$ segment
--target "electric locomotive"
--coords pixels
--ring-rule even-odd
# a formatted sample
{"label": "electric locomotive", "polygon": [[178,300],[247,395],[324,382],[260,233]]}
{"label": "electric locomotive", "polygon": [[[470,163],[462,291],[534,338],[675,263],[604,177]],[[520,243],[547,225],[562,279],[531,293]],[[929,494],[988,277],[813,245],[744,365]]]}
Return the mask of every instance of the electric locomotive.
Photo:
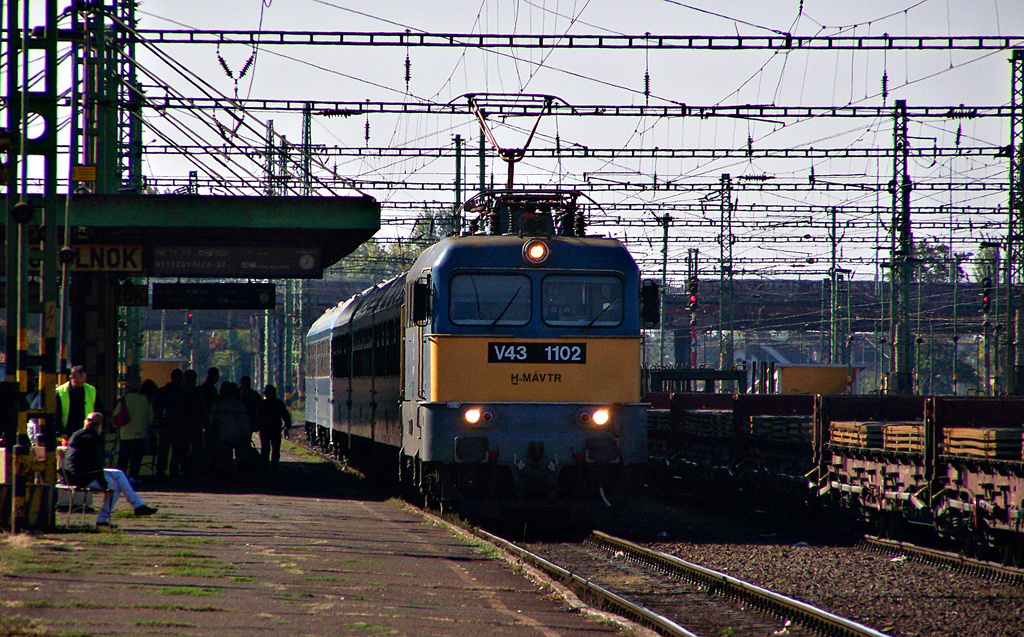
{"label": "electric locomotive", "polygon": [[646,404],[642,403],[642,328],[655,326],[659,313],[657,284],[641,280],[636,262],[617,239],[585,236],[585,219],[578,192],[487,191],[466,203],[461,210],[470,227],[425,249],[407,272],[344,301],[317,320],[307,334],[307,428],[312,441],[358,465],[396,476],[406,490],[420,495],[430,507],[453,508],[468,516],[494,518],[523,511],[557,509],[572,519],[592,519],[600,510],[628,497],[633,479],[646,461]]}

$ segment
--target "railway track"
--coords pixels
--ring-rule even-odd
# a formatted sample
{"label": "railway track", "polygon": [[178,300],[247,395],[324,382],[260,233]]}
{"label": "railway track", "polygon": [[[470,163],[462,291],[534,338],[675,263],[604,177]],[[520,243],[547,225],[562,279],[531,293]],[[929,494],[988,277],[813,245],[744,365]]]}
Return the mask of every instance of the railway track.
{"label": "railway track", "polygon": [[[834,544],[806,526],[795,532],[791,526],[761,526],[758,516],[737,520],[644,499],[630,507],[609,530],[642,541],[661,550],[769,588],[871,626],[882,633],[896,637],[931,635],[938,637],[1019,637],[1024,631],[1024,586],[1016,574],[996,565],[994,573],[954,554],[947,554],[942,565],[932,552],[928,558],[913,556],[910,545],[890,543],[884,552],[845,537]],[[621,615],[662,635],[698,634],[766,637],[775,634],[791,636],[830,634],[806,627],[798,621],[779,619],[771,608],[754,621],[741,612],[755,603],[709,594],[708,588],[693,584],[686,590],[678,577],[641,566],[626,555],[613,559],[615,551],[597,547],[594,541],[569,553],[570,544],[528,544],[525,548],[508,546],[508,551],[576,591],[592,607]],[[719,628],[696,630],[683,616],[705,617],[720,614]],[[508,543],[489,534],[477,533],[483,540],[504,546]],[[550,568],[523,553],[533,553],[552,564]],[[736,628],[742,626],[763,626],[744,632]],[[474,532],[464,524],[457,525],[461,532]],[[306,446],[303,435],[292,440]],[[827,535],[833,537],[837,530],[829,528]]]}
{"label": "railway track", "polygon": [[[764,635],[870,637],[882,637],[883,633],[804,603],[663,553],[597,531],[582,545],[564,545],[533,551],[483,531],[476,530],[478,536],[497,545],[555,579],[595,606],[620,615],[663,635],[688,637],[697,634]],[[576,567],[563,566],[556,562],[571,563]],[[593,569],[577,566],[590,563]]]}
{"label": "railway track", "polygon": [[1024,585],[1024,569],[1002,565],[992,562],[969,558],[959,554],[903,542],[890,540],[872,536],[865,536],[861,543],[867,548],[890,555],[902,555],[929,564],[946,567],[956,572],[964,573],[987,579],[1019,585]]}

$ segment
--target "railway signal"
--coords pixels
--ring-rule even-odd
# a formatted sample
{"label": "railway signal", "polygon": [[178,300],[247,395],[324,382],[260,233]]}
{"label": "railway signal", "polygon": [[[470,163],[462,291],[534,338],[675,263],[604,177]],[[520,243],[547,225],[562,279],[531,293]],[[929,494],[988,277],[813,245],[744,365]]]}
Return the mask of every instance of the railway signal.
{"label": "railway signal", "polygon": [[982,288],[981,295],[981,309],[982,313],[987,314],[990,312],[991,304],[991,281],[990,277],[984,277],[981,281]]}
{"label": "railway signal", "polygon": [[699,282],[696,276],[691,276],[688,281],[688,303],[686,309],[692,313],[697,311],[698,305],[698,294]]}

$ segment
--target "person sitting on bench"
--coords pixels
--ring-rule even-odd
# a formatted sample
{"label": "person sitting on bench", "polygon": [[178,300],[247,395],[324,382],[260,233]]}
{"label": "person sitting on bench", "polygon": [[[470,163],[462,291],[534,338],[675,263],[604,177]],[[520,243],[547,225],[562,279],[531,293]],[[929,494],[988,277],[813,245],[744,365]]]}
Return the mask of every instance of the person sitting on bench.
{"label": "person sitting on bench", "polygon": [[96,526],[110,526],[111,513],[122,491],[134,508],[135,515],[142,516],[155,514],[158,509],[147,506],[133,489],[122,470],[103,467],[102,453],[104,444],[103,431],[103,415],[98,412],[92,412],[86,417],[84,427],[71,436],[65,458],[65,467],[70,483],[80,487],[109,489],[97,518]]}

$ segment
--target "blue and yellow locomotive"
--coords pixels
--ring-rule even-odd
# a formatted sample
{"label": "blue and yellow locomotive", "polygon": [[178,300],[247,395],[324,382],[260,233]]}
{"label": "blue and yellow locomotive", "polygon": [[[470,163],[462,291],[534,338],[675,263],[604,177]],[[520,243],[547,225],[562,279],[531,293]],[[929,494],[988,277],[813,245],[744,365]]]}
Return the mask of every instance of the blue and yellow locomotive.
{"label": "blue and yellow locomotive", "polygon": [[584,236],[584,219],[576,192],[494,192],[483,193],[462,207],[466,217],[476,214],[463,236],[447,237],[423,251],[409,271],[358,294],[323,314],[307,335],[307,428],[312,441],[360,466],[394,471],[408,491],[421,494],[428,504],[492,518],[520,509],[566,508],[568,516],[582,519],[628,495],[633,477],[646,459],[646,405],[642,403],[642,329],[657,322],[657,285],[641,282],[638,267],[626,248],[615,239]]}

